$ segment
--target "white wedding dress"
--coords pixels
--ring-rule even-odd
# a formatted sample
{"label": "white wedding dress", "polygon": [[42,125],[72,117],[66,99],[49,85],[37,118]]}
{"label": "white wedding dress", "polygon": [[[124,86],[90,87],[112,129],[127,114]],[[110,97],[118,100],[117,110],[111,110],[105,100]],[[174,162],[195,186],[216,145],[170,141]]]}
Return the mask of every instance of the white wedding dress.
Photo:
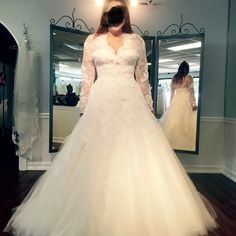
{"label": "white wedding dress", "polygon": [[[141,37],[135,34],[124,34],[124,42],[117,52],[107,43],[106,35],[102,35],[94,39],[92,35],[86,39],[82,69],[83,81],[81,95],[80,108],[85,111],[82,117],[75,127],[62,149],[57,155],[50,169],[41,177],[22,204],[17,209],[5,230],[20,236],[174,236],[207,235],[207,230],[215,227],[215,214],[209,203],[202,198],[195,188],[175,154],[172,150],[163,132],[151,111],[152,103],[147,73],[147,66],[144,42]],[[95,73],[97,78],[94,84]]]}
{"label": "white wedding dress", "polygon": [[160,119],[160,124],[162,127],[167,138],[173,149],[179,150],[183,150],[194,151],[196,148],[196,143],[197,115],[197,111],[193,111],[192,106],[196,105],[196,101],[194,93],[193,79],[189,74],[183,78],[182,84],[179,84],[171,82],[171,100],[169,106],[163,115]]}

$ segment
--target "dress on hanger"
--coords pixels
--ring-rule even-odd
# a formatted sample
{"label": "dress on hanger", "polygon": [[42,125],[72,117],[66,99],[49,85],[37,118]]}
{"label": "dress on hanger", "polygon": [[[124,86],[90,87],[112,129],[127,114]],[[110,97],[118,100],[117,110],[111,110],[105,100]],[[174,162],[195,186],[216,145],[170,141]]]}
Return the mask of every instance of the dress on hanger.
{"label": "dress on hanger", "polygon": [[[50,168],[39,180],[24,201],[17,209],[6,229],[18,236],[131,236],[174,236],[207,235],[207,230],[215,227],[215,212],[208,202],[198,193],[172,149],[156,119],[152,113],[152,102],[148,78],[145,45],[143,40],[138,34],[124,34],[124,44],[116,51],[107,43],[106,34],[93,38],[92,34],[86,39],[82,68],[83,82],[79,107],[84,113],[61,150],[57,155]],[[95,73],[98,77],[94,83]]]}

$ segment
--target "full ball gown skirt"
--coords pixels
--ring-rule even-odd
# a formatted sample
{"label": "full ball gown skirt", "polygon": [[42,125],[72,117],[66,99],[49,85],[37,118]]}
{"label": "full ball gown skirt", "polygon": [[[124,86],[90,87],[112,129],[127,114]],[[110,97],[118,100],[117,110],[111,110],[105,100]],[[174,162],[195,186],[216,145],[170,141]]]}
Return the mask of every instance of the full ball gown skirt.
{"label": "full ball gown skirt", "polygon": [[160,123],[168,140],[171,145],[172,149],[183,150],[187,150],[194,151],[196,147],[196,137],[197,115],[197,111],[192,110],[190,95],[188,88],[177,88],[168,108],[161,118]]}
{"label": "full ball gown skirt", "polygon": [[[215,227],[215,214],[209,203],[201,198],[169,144],[163,132],[148,106],[140,89],[140,85],[134,79],[132,74],[121,73],[117,75],[120,66],[111,63],[107,76],[103,73],[105,69],[98,66],[98,58],[94,58],[98,71],[98,77],[91,89],[82,118],[77,124],[62,149],[57,155],[50,168],[39,180],[21,205],[17,209],[5,230],[20,236],[172,236],[205,235],[208,229]],[[122,56],[122,62],[127,51],[121,49],[117,56],[104,44],[103,36],[99,36],[92,44],[102,44],[101,48],[105,47],[113,61]],[[138,36],[133,34],[125,36],[126,48],[131,37],[134,46],[143,40]]]}

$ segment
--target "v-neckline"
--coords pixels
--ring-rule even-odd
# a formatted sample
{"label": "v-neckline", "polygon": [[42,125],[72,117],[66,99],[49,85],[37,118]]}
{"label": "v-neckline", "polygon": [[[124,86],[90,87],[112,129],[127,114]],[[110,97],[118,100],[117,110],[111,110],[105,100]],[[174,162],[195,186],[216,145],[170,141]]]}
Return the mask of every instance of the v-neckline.
{"label": "v-neckline", "polygon": [[106,44],[112,51],[114,55],[118,55],[119,52],[122,47],[124,46],[125,42],[125,33],[122,34],[123,38],[123,41],[121,45],[115,50],[109,43],[107,37],[107,32],[105,35],[105,40]]}

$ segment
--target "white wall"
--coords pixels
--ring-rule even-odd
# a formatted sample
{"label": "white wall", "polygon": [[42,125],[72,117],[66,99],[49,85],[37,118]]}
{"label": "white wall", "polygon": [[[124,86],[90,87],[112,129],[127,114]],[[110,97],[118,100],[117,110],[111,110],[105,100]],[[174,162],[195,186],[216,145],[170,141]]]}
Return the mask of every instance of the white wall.
{"label": "white wall", "polygon": [[[175,23],[180,24],[180,15],[183,14],[184,22],[189,22],[194,24],[197,28],[204,27],[206,31],[203,73],[202,110],[202,117],[216,117],[217,122],[203,121],[201,125],[200,148],[200,155],[180,155],[180,159],[185,165],[192,166],[221,166],[223,159],[223,129],[220,121],[224,114],[224,84],[225,72],[226,46],[228,2],[220,0],[207,0],[203,1],[189,0],[161,0],[159,6],[155,7],[139,6],[135,10],[131,10],[131,15],[132,23],[139,25],[141,29],[149,31],[151,35],[155,35],[158,30],[163,30],[170,24]],[[40,87],[40,110],[44,117],[49,111],[49,22],[51,18],[57,19],[63,15],[70,15],[74,7],[76,7],[76,16],[85,20],[90,27],[96,27],[99,14],[93,0],[39,0],[23,0],[19,1],[9,0],[1,0],[0,5],[0,22],[4,24],[10,31],[16,39],[17,43],[21,41],[23,36],[23,21],[29,26],[29,32],[31,36],[32,46],[41,54]],[[42,146],[38,149],[42,150],[41,162],[47,162],[51,160],[48,151],[48,119],[42,119]]]}

